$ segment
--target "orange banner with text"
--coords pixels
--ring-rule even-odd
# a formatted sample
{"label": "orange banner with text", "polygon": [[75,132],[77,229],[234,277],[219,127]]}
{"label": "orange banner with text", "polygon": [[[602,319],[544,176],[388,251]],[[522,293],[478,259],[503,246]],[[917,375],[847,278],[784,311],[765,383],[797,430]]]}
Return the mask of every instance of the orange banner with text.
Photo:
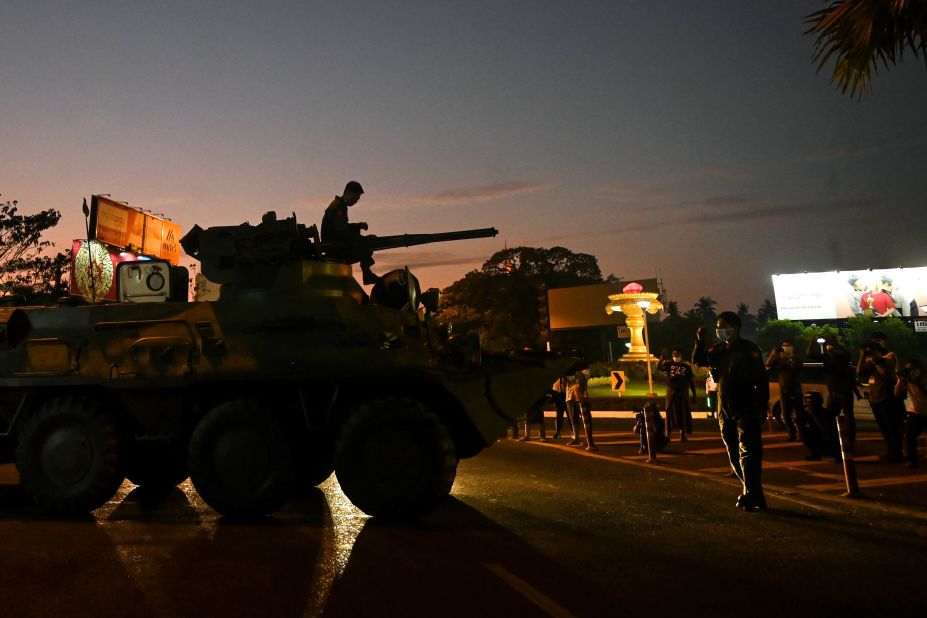
{"label": "orange banner with text", "polygon": [[91,220],[93,239],[121,249],[168,260],[172,264],[177,265],[180,260],[180,226],[174,222],[102,196],[93,195],[91,206]]}

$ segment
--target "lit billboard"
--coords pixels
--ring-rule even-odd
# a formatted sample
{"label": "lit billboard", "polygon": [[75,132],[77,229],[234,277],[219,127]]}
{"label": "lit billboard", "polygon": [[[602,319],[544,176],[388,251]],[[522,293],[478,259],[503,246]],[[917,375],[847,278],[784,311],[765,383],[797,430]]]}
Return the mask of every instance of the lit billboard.
{"label": "lit billboard", "polygon": [[874,270],[838,271],[773,275],[772,280],[779,319],[809,320],[847,318],[855,316],[884,317],[915,317],[927,314],[927,267]]}
{"label": "lit billboard", "polygon": [[169,220],[99,195],[93,195],[92,199],[90,220],[93,239],[124,250],[165,259],[176,266],[180,259],[180,226]]}

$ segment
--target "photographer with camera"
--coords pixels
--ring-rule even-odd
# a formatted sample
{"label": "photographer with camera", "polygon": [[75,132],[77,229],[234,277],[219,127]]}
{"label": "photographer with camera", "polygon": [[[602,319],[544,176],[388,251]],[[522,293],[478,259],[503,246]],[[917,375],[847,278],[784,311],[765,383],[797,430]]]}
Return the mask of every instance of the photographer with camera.
{"label": "photographer with camera", "polygon": [[898,374],[898,380],[894,388],[894,396],[900,400],[909,397],[910,401],[905,417],[904,426],[904,435],[908,461],[905,465],[909,468],[918,467],[917,439],[927,426],[927,376],[920,361],[916,360],[909,360]]}
{"label": "photographer with camera", "polygon": [[779,409],[772,412],[780,426],[784,423],[788,431],[788,440],[793,441],[798,437],[802,442],[806,442],[807,436],[803,435],[804,421],[803,413],[801,374],[803,362],[796,354],[791,341],[785,338],[770,354],[767,359],[765,365],[768,370],[775,372],[780,389]]}
{"label": "photographer with camera", "polygon": [[875,331],[870,336],[870,342],[861,348],[857,369],[857,378],[865,380],[871,379],[869,400],[872,411],[883,437],[887,450],[885,458],[889,461],[896,462],[902,460],[902,422],[904,414],[903,401],[895,397],[894,390],[897,380],[897,357],[886,348],[887,338],[881,331]]}

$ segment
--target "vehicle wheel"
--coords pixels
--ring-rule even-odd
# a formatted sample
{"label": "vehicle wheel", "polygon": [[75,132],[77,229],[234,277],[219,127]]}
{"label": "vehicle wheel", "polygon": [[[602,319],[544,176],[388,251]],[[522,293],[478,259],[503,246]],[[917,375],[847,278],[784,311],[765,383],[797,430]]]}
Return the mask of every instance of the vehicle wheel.
{"label": "vehicle wheel", "polygon": [[171,488],[183,482],[188,476],[187,450],[186,443],[181,441],[153,440],[133,440],[129,445],[129,451],[126,456],[126,476],[130,482],[145,489],[158,490]]}
{"label": "vehicle wheel", "polygon": [[233,400],[219,405],[206,414],[194,430],[189,447],[189,471],[194,487],[207,504],[220,513],[235,517],[257,517],[272,513],[282,507],[292,496],[294,481],[294,457],[290,440],[279,421],[259,402],[247,400]]}
{"label": "vehicle wheel", "polygon": [[387,518],[403,518],[416,517],[427,513],[449,494],[455,477],[458,459],[450,434],[436,415],[414,400],[400,397],[391,397],[368,402],[351,414],[343,426],[335,449],[335,467],[338,480],[344,492],[357,507],[370,515]]}
{"label": "vehicle wheel", "polygon": [[16,463],[24,490],[41,508],[60,513],[85,513],[103,505],[113,496],[122,482],[120,433],[114,419],[103,411],[98,402],[78,397],[62,397],[47,401],[26,422],[18,436],[16,452]]}

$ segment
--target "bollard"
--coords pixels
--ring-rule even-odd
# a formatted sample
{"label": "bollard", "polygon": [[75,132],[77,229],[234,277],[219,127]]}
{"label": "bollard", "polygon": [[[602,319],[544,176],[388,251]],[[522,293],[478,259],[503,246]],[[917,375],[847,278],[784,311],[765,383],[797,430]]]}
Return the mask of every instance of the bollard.
{"label": "bollard", "polygon": [[648,455],[647,463],[653,463],[656,459],[656,455],[654,445],[655,440],[654,429],[649,419],[648,408],[645,406],[643,410],[644,424],[644,429],[646,436]]}
{"label": "bollard", "polygon": [[841,413],[836,418],[839,440],[840,451],[845,478],[847,491],[841,496],[847,498],[864,498],[863,494],[859,490],[858,483],[853,456],[846,447],[846,425],[840,420],[845,418]]}

